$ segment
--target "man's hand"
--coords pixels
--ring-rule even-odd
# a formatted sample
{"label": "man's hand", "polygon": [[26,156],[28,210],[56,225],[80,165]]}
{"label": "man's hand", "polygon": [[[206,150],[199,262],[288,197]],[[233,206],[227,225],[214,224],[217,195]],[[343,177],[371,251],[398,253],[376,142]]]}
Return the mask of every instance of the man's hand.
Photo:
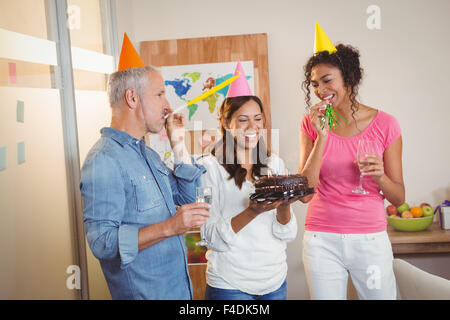
{"label": "man's hand", "polygon": [[171,231],[175,234],[181,234],[187,232],[193,228],[202,226],[210,216],[210,214],[207,210],[211,207],[208,203],[192,203],[183,205],[179,208],[174,216],[167,221],[170,221]]}
{"label": "man's hand", "polygon": [[165,127],[172,149],[177,145],[184,142],[185,132],[185,118],[183,114],[175,113],[177,114],[171,113],[173,114],[170,114],[166,121]]}
{"label": "man's hand", "polygon": [[184,233],[195,227],[199,227],[205,223],[210,214],[207,210],[211,206],[206,203],[192,203],[184,205],[179,208],[174,216],[162,222],[147,226],[143,228],[139,229],[138,238],[138,250],[141,251],[167,238]]}
{"label": "man's hand", "polygon": [[167,119],[166,124],[166,130],[169,141],[174,154],[174,157],[186,164],[192,164],[192,162],[184,142],[185,136],[185,118],[183,114],[175,114],[171,113]]}

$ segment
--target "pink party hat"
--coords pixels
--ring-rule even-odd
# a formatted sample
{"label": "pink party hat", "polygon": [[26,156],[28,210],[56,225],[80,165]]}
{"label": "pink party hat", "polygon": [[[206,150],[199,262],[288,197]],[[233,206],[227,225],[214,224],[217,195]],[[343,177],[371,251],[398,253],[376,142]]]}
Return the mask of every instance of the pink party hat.
{"label": "pink party hat", "polygon": [[247,79],[240,61],[237,64],[234,74],[234,76],[238,75],[239,71],[240,75],[235,81],[231,83],[227,94],[227,98],[243,96],[251,96],[253,95],[248,84]]}

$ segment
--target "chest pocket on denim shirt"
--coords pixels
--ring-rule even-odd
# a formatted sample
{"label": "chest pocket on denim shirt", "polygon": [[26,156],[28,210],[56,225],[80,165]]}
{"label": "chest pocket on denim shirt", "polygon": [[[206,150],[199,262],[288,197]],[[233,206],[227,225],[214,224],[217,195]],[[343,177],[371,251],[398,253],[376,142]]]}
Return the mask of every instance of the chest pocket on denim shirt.
{"label": "chest pocket on denim shirt", "polygon": [[158,171],[161,175],[163,177],[163,181],[160,182],[165,184],[164,185],[168,188],[169,192],[171,190],[170,183],[168,180],[168,176],[170,173],[169,169],[159,165],[156,165],[156,167]]}
{"label": "chest pocket on denim shirt", "polygon": [[139,211],[145,211],[158,206],[162,205],[162,196],[156,181],[152,176],[141,176],[136,178],[132,178],[132,183],[134,190],[134,195],[136,202],[136,209]]}

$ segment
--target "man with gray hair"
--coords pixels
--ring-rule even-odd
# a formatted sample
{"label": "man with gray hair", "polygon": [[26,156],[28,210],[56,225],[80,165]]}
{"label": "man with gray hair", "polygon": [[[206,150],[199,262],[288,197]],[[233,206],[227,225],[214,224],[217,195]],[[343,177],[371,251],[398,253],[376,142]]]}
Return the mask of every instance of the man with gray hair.
{"label": "man with gray hair", "polygon": [[[112,112],[111,126],[101,129],[101,137],[89,152],[82,169],[80,187],[83,199],[83,213],[87,239],[92,252],[99,260],[113,299],[192,299],[192,285],[189,275],[184,233],[194,227],[202,226],[209,216],[207,203],[195,203],[195,188],[201,184],[200,177],[206,168],[197,164],[188,153],[184,142],[185,120],[183,114],[173,114],[165,95],[164,80],[155,68],[131,65],[121,70],[119,62],[119,71],[109,76],[108,91]],[[144,134],[161,132],[165,126],[175,157],[174,171],[165,166],[157,153],[145,144]],[[180,205],[177,211],[174,205]],[[165,114],[170,114],[166,121]]]}

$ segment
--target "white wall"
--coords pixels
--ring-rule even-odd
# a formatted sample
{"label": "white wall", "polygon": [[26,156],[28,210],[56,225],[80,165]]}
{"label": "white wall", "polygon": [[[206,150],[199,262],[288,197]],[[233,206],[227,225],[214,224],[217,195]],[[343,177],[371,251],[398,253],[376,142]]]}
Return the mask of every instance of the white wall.
{"label": "white wall", "polygon": [[[450,2],[446,0],[410,1],[406,0],[389,1],[385,0],[306,1],[302,0],[229,0],[225,2],[190,0],[116,0],[118,19],[118,36],[121,42],[124,30],[128,33],[136,46],[142,41],[256,33],[268,33],[268,47],[272,126],[280,130],[280,154],[292,172],[297,170],[298,146],[298,127],[304,112],[304,96],[299,86],[304,79],[302,70],[304,64],[313,51],[315,21],[317,20],[334,43],[343,42],[359,47],[365,74],[360,90],[360,101],[394,115],[399,120],[403,133],[404,148],[403,159],[407,201],[412,204],[428,202],[435,206],[446,199],[450,199],[450,152],[449,147],[450,131],[447,127],[450,116],[448,97],[450,86],[450,64],[447,57],[450,47],[448,40]],[[288,299],[308,299],[301,256],[301,241],[303,234],[306,205],[296,204],[295,208],[300,228],[298,239],[288,246]],[[381,10],[381,30],[368,30],[366,23],[369,16],[366,12],[368,5],[378,5]],[[448,275],[449,256],[437,259],[427,256],[428,271]]]}

